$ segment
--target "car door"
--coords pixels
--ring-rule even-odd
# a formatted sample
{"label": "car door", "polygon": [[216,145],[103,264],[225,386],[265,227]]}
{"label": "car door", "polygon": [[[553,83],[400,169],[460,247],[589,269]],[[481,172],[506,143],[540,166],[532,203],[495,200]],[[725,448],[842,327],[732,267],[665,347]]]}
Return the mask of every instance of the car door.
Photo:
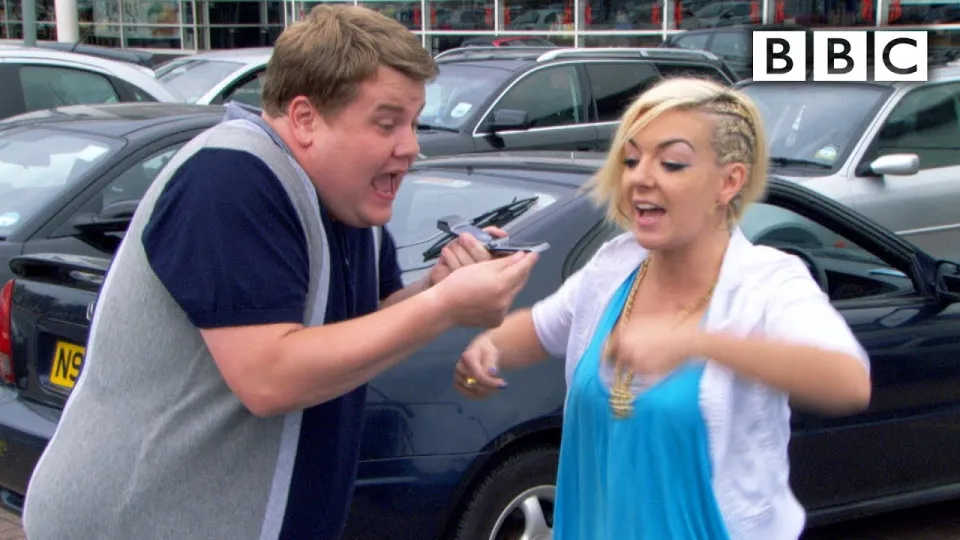
{"label": "car door", "polygon": [[647,88],[661,78],[651,64],[626,60],[622,61],[586,62],[585,67],[596,109],[598,149],[603,151],[607,150],[619,124],[621,116],[627,107]]}
{"label": "car door", "polygon": [[118,218],[132,215],[136,205],[167,162],[196,132],[190,131],[149,145],[125,159],[101,178],[86,189],[57,214],[24,244],[24,253],[58,252],[101,257],[112,256],[123,237],[123,233],[109,233],[81,232],[74,224],[91,216],[99,216],[104,219]]}
{"label": "car door", "polygon": [[[596,148],[597,138],[596,129],[590,121],[589,98],[585,91],[585,83],[575,63],[564,63],[531,70],[513,82],[488,110],[474,131],[477,151],[522,150],[592,150]],[[515,119],[526,112],[526,125],[516,125],[506,128],[498,128],[494,123],[501,121],[501,114],[510,114]]]}
{"label": "car door", "polygon": [[906,494],[960,482],[960,461],[944,449],[960,446],[960,358],[957,354],[960,338],[954,329],[957,308],[944,309],[916,270],[911,257],[913,248],[901,248],[862,231],[853,218],[824,213],[799,199],[786,204],[778,201],[756,204],[748,208],[740,228],[751,241],[797,255],[808,265],[870,356],[873,393],[868,410],[846,417],[824,416],[794,402],[792,419],[793,437],[790,449],[792,485],[799,500],[810,512],[833,510],[872,499]]}
{"label": "car door", "polygon": [[[875,134],[851,182],[855,209],[880,222],[935,256],[950,259],[960,259],[960,192],[960,82],[923,84],[903,94],[892,108]],[[863,172],[863,168],[879,157],[893,154],[913,154],[919,157],[919,170],[916,174],[901,176],[890,175],[878,176]]]}

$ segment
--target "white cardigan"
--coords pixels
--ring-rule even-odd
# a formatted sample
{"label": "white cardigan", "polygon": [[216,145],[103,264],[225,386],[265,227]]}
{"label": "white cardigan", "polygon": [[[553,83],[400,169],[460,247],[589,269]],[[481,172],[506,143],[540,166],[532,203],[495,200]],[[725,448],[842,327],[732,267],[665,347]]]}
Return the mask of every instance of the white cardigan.
{"label": "white cardigan", "polygon": [[[791,433],[788,395],[742,376],[708,359],[701,382],[700,405],[707,427],[713,474],[713,489],[732,540],[797,540],[805,525],[805,513],[789,486],[788,445]],[[755,246],[736,228],[722,263],[719,278],[706,315],[705,329],[743,336],[754,333],[854,354],[869,369],[869,358],[845,322],[810,275],[806,266],[796,257],[766,246]],[[613,294],[648,254],[628,232],[605,243],[584,267],[566,280],[559,290],[533,307],[533,320],[541,343],[552,356],[566,359],[566,380],[568,389],[576,366],[592,338],[595,329]],[[609,385],[609,372],[603,378]]]}

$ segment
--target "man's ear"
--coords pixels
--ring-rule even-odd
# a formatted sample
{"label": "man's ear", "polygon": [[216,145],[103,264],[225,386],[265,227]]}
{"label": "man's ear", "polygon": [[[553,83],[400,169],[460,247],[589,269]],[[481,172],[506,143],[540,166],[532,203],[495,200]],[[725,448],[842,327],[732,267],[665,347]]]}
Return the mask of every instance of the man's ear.
{"label": "man's ear", "polygon": [[719,202],[725,205],[729,204],[743,188],[747,180],[747,167],[742,163],[731,163],[724,166],[723,182],[721,187],[720,198]]}
{"label": "man's ear", "polygon": [[297,144],[303,147],[308,147],[313,143],[315,131],[319,129],[322,119],[319,112],[305,96],[297,96],[290,101],[287,110],[287,116],[289,120],[291,131]]}

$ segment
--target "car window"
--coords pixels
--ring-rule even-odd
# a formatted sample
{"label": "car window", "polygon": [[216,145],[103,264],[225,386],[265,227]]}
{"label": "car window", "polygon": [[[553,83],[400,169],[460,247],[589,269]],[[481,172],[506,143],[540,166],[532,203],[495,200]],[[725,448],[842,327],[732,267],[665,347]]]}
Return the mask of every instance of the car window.
{"label": "car window", "polygon": [[802,82],[802,92],[798,92],[798,83],[753,83],[742,86],[741,90],[754,100],[762,115],[771,157],[808,162],[810,166],[790,167],[790,174],[803,175],[820,175],[840,167],[853,146],[861,140],[863,132],[889,94],[890,89],[879,85],[854,83],[826,83]]}
{"label": "car window", "polygon": [[[521,110],[527,112],[530,128],[554,127],[578,124],[586,121],[585,113],[582,106],[583,100],[577,70],[571,66],[557,66],[534,71],[521,79],[498,101],[494,109],[494,116],[498,110]],[[493,120],[493,114],[487,118]]]}
{"label": "car window", "polygon": [[45,210],[50,203],[77,184],[88,172],[122,147],[121,141],[94,136],[86,133],[74,133],[40,128],[22,128],[0,132],[0,238],[6,237],[18,231],[22,224]]}
{"label": "car window", "polygon": [[710,36],[708,33],[702,33],[698,34],[692,34],[677,38],[674,42],[675,47],[695,50],[703,50],[705,49]]}
{"label": "car window", "polygon": [[228,90],[224,95],[223,102],[234,101],[259,108],[262,107],[262,89],[263,77],[266,71],[260,71],[250,79]]}
{"label": "car window", "polygon": [[179,143],[175,145],[156,152],[124,171],[106,186],[101,193],[98,211],[112,204],[122,201],[139,201],[148,189],[159,173],[170,159],[184,143]]}
{"label": "car window", "polygon": [[53,66],[25,65],[20,67],[19,74],[26,110],[31,111],[72,105],[85,104],[113,103],[119,101],[119,97],[115,89],[106,76],[77,69]]}
{"label": "car window", "polygon": [[723,56],[741,58],[752,58],[752,52],[751,45],[746,33],[740,32],[720,32],[715,34],[710,47],[711,52]]}
{"label": "car window", "polygon": [[634,62],[620,62],[618,63],[589,63],[585,65],[590,82],[593,97],[596,103],[599,122],[614,122],[619,121],[621,115],[627,106],[638,97],[643,90],[659,79],[659,76],[649,64]]}
{"label": "car window", "polygon": [[202,59],[186,57],[166,63],[156,71],[157,79],[171,91],[189,103],[195,103],[208,92],[230,75],[243,67],[243,63],[228,61]]}
{"label": "car window", "polygon": [[755,244],[773,247],[798,256],[823,285],[832,301],[840,301],[892,295],[903,295],[915,292],[915,287],[909,275],[910,268],[897,268],[876,254],[870,252],[842,235],[791,210],[768,203],[756,203],[747,208],[740,225],[745,236]]}
{"label": "car window", "polygon": [[[892,295],[905,295],[914,293],[916,289],[909,275],[910,268],[898,268],[843,236],[791,210],[770,203],[756,203],[747,208],[740,225],[742,232],[753,244],[770,246],[798,256],[817,279],[822,281],[831,301],[840,301]],[[620,228],[604,221],[595,230],[594,236],[589,237],[567,271],[567,276],[585,265],[602,244],[625,232]]]}
{"label": "car window", "polygon": [[499,177],[484,177],[447,171],[415,170],[407,174],[394,202],[392,217],[388,227],[396,242],[401,269],[407,271],[434,264],[432,260],[425,263],[423,253],[444,236],[437,226],[437,221],[442,217],[454,214],[471,219],[502,205],[531,197],[537,197],[536,204],[510,223],[515,223],[528,218],[566,196],[571,190],[550,184],[543,184]]}
{"label": "car window", "polygon": [[720,71],[714,67],[677,64],[661,64],[657,63],[657,68],[660,72],[661,76],[665,78],[676,77],[689,77],[706,79],[726,85],[731,84],[731,81]]}
{"label": "car window", "polygon": [[418,121],[423,125],[444,128],[459,129],[472,119],[482,107],[504,84],[511,74],[509,70],[495,69],[476,65],[470,66],[440,63],[438,75],[425,86],[425,104]]}
{"label": "car window", "polygon": [[871,160],[883,155],[902,153],[918,154],[921,169],[931,169],[941,167],[960,165],[960,102],[957,97],[960,92],[960,84],[940,84],[915,89],[902,98],[894,108],[879,132],[873,146]]}

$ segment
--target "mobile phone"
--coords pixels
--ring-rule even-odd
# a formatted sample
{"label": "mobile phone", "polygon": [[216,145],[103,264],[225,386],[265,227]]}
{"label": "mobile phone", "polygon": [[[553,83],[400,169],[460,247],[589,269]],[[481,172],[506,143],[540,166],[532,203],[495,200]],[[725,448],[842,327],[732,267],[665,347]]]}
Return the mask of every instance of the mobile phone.
{"label": "mobile phone", "polygon": [[508,238],[496,238],[472,224],[466,219],[456,215],[451,215],[438,219],[438,228],[442,231],[457,236],[465,232],[470,234],[483,244],[493,254],[508,254],[520,251],[533,252],[542,252],[550,247],[549,243],[543,242],[527,242],[515,241]]}

